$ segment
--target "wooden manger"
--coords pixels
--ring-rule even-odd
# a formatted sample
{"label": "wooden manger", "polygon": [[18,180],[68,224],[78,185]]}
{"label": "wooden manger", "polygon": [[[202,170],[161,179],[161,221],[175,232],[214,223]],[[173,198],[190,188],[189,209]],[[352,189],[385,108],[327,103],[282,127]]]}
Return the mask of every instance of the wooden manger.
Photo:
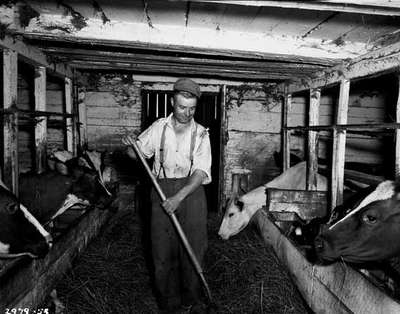
{"label": "wooden manger", "polygon": [[32,310],[38,308],[49,294],[54,287],[56,282],[61,279],[64,274],[71,266],[73,260],[100,231],[101,227],[105,224],[112,214],[110,210],[102,210],[95,208],[91,210],[77,210],[71,209],[56,219],[54,231],[54,241],[53,246],[44,258],[38,259],[33,259],[26,257],[22,257],[11,259],[0,259],[0,311],[4,312],[6,308],[28,308]]}
{"label": "wooden manger", "polygon": [[307,303],[315,313],[336,314],[344,313],[375,314],[400,313],[400,303],[390,297],[368,280],[365,276],[344,263],[337,263],[327,266],[320,266],[311,264],[293,244],[268,217],[268,213],[264,210],[259,210],[255,215],[255,220],[261,235],[266,244],[271,245],[283,265],[287,268],[299,290]]}
{"label": "wooden manger", "polygon": [[[73,88],[74,72],[67,64],[49,63],[46,55],[37,48],[29,45],[6,34],[0,41],[0,51],[3,65],[2,82],[3,107],[0,111],[1,127],[3,131],[2,181],[18,196],[20,167],[19,158],[20,153],[18,137],[19,128],[24,126],[23,118],[35,119],[34,132],[34,152],[35,160],[31,170],[41,173],[46,170],[47,143],[47,130],[50,125],[49,117],[58,118],[57,125],[61,125],[65,137],[63,141],[64,148],[76,155],[78,143],[86,142],[86,127],[84,118],[79,124],[78,111],[82,111],[83,107],[73,102]],[[0,312],[5,312],[6,308],[13,309],[28,309],[32,311],[41,305],[56,283],[71,265],[72,261],[87,245],[90,240],[95,237],[111,215],[110,211],[96,208],[88,210],[74,208],[69,210],[55,220],[55,226],[51,231],[54,241],[53,246],[44,258],[31,260],[28,256],[10,259],[0,259]],[[33,69],[35,74],[32,82],[35,98],[33,108],[25,109],[18,101],[18,67],[21,63]],[[46,97],[48,90],[46,85],[49,81],[48,76],[56,77],[61,83],[63,102],[62,107],[48,106]]]}

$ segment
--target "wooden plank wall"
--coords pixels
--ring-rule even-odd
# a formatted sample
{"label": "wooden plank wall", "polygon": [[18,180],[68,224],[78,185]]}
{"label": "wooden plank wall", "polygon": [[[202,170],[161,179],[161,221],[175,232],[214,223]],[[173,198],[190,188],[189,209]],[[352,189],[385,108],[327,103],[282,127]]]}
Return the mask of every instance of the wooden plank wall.
{"label": "wooden plank wall", "polygon": [[[34,75],[33,68],[21,63],[19,65],[20,70],[18,76],[18,82],[17,105],[19,109],[30,110],[34,110],[35,99],[34,92]],[[33,169],[34,165],[34,130],[32,125],[24,124],[25,125],[20,125],[18,135],[19,164],[19,171],[22,173]]]}
{"label": "wooden plank wall", "polygon": [[[47,81],[46,104],[47,111],[63,113],[65,108],[64,80],[56,77],[48,76]],[[66,149],[65,142],[65,129],[58,127],[52,127],[50,122],[48,123],[47,144],[47,152],[49,153],[54,150],[61,149]],[[61,117],[51,117],[52,121],[61,121],[64,119]]]}
{"label": "wooden plank wall", "polygon": [[[349,102],[348,124],[390,122],[395,120],[395,114],[393,110],[397,93],[396,89],[397,83],[393,76],[389,75],[383,77],[360,81],[351,84]],[[349,133],[347,136],[346,151],[346,162],[354,161],[368,163],[381,163],[385,161],[385,154],[382,153],[388,148],[388,141],[385,142],[382,138],[375,138],[362,135]],[[321,99],[319,124],[322,125],[334,124],[335,109],[338,99],[339,91],[338,86],[333,88],[322,90]],[[294,94],[292,100],[292,104],[288,122],[288,126],[306,125],[307,94]],[[320,132],[319,153],[319,158],[327,158],[330,154],[332,142],[331,138],[332,134],[328,131]],[[291,152],[303,154],[304,150],[304,140],[299,136],[291,136]]]}
{"label": "wooden plank wall", "polygon": [[273,99],[268,94],[268,89],[262,88],[258,85],[248,85],[244,86],[231,86],[227,88],[227,95],[226,100],[228,141],[226,145],[225,154],[225,167],[224,171],[225,183],[224,193],[228,195],[231,190],[232,180],[232,170],[235,168],[244,168],[252,171],[250,178],[249,187],[251,189],[268,181],[279,174],[279,170],[276,166],[273,157],[273,153],[280,150],[281,140],[281,102]]}
{"label": "wooden plank wall", "polygon": [[141,98],[141,83],[132,80],[132,75],[115,73],[106,75],[96,74],[85,74],[86,82],[83,83],[86,90],[84,100],[87,110],[87,123],[88,141],[90,149],[107,150],[111,151],[122,147],[121,139],[124,134],[137,130],[140,131],[141,125],[141,113],[142,109]]}
{"label": "wooden plank wall", "polygon": [[[19,162],[20,174],[34,169],[35,158],[34,153],[34,143],[35,145],[33,124],[24,119],[25,123],[21,123],[19,128],[18,137]],[[34,90],[34,76],[33,67],[19,63],[18,84],[17,105],[19,109],[34,110],[35,99]],[[64,87],[63,80],[47,75],[46,94],[46,111],[63,112],[64,100]],[[56,149],[64,149],[64,132],[62,129],[53,127],[48,124],[47,129],[47,154]],[[61,121],[62,117],[50,117],[53,121],[57,119]]]}

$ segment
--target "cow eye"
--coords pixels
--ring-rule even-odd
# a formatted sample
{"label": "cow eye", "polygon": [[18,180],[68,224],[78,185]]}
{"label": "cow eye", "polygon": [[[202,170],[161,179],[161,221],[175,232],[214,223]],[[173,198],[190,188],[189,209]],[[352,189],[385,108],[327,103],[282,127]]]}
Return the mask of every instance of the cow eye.
{"label": "cow eye", "polygon": [[363,215],[362,220],[363,218],[363,221],[369,224],[375,224],[377,222],[377,218],[374,216],[370,214],[365,214],[367,215]]}
{"label": "cow eye", "polygon": [[234,214],[235,213],[229,213],[228,217],[232,217]]}
{"label": "cow eye", "polygon": [[14,214],[18,209],[19,208],[17,203],[9,203],[6,207],[7,211],[11,214]]}

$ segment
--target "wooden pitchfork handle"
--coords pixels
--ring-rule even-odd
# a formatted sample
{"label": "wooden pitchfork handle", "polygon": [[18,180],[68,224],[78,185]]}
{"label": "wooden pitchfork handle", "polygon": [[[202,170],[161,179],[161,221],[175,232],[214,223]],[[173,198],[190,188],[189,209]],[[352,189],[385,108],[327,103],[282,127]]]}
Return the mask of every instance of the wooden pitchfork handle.
{"label": "wooden pitchfork handle", "polygon": [[[191,261],[195,270],[199,276],[204,287],[210,304],[213,303],[211,293],[208,285],[206,281],[204,276],[203,271],[195,255],[191,246],[188,241],[186,236],[174,212],[169,212],[165,210],[172,222],[185,249],[188,254]],[[151,180],[153,185],[157,192],[163,202],[167,199],[151,170],[135,141],[130,140],[129,142],[139,158],[145,168],[147,173]]]}

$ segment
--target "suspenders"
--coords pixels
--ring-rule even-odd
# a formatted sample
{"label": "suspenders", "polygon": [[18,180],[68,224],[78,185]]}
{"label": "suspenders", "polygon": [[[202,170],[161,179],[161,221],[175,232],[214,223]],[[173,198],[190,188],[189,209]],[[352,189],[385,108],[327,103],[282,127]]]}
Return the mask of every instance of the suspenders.
{"label": "suspenders", "polygon": [[[165,171],[164,164],[165,158],[164,154],[165,140],[165,135],[167,127],[167,123],[165,123],[163,129],[161,138],[160,149],[160,167],[157,178],[159,177],[161,170],[162,169],[164,176],[164,178],[167,178]],[[197,129],[197,125],[195,122],[195,127],[191,134],[190,155],[190,168],[187,177],[189,177],[193,166],[193,160],[194,150],[196,142]]]}

